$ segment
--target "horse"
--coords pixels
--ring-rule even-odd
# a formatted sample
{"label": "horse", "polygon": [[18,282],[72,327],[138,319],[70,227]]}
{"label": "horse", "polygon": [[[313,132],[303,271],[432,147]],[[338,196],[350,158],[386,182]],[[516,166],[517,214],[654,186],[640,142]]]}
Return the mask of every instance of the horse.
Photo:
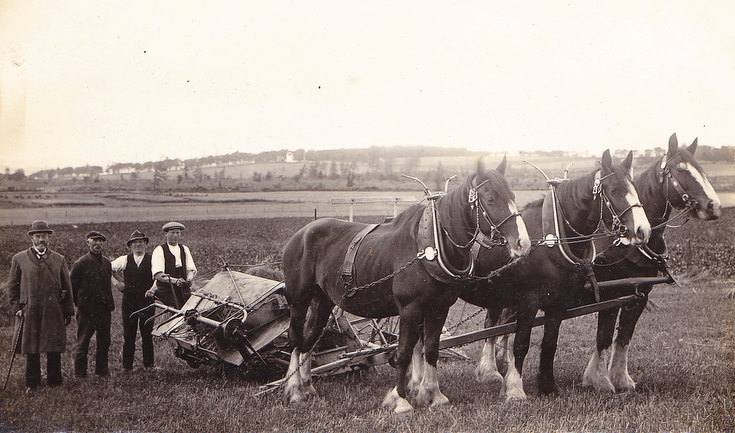
{"label": "horse", "polygon": [[[721,202],[701,167],[694,157],[697,147],[697,138],[687,147],[679,147],[677,137],[674,133],[669,140],[667,153],[635,178],[634,183],[653,229],[647,245],[640,247],[610,247],[609,243],[599,245],[602,254],[595,259],[594,268],[597,279],[601,281],[630,277],[656,277],[661,271],[666,272],[660,257],[666,253],[666,245],[663,235],[673,210],[678,210],[680,215],[688,214],[702,220],[716,220],[721,214]],[[613,308],[599,312],[596,342],[596,347],[583,374],[583,386],[590,386],[598,391],[635,390],[635,384],[628,371],[628,349],[637,322],[646,306],[652,284],[639,285],[636,292],[624,287],[610,289],[604,293],[606,300],[636,293],[640,295],[637,300],[623,308]],[[619,314],[619,324],[615,344],[610,355],[615,326]],[[609,354],[609,365],[605,362]]]}
{"label": "horse", "polygon": [[[559,393],[559,389],[554,380],[553,364],[558,338],[559,327],[568,309],[579,305],[591,292],[585,286],[591,271],[590,263],[594,253],[592,242],[593,234],[608,224],[614,229],[609,235],[615,237],[618,244],[645,245],[650,235],[650,226],[632,181],[632,151],[620,165],[613,162],[608,149],[602,155],[600,168],[574,179],[560,182],[554,188],[557,199],[557,218],[551,218],[554,201],[551,194],[526,206],[521,212],[532,239],[539,240],[528,255],[506,271],[460,297],[465,301],[488,309],[487,325],[497,322],[506,306],[514,311],[517,324],[513,350],[514,362],[508,362],[508,369],[503,378],[497,370],[494,347],[495,339],[487,339],[482,359],[476,370],[477,377],[488,380],[501,379],[506,402],[527,399],[521,376],[523,364],[529,348],[532,325],[538,310],[543,310],[546,317],[542,342],[538,381],[540,392],[544,394]],[[496,260],[497,251],[488,251],[481,254],[480,259]],[[555,219],[558,223],[557,237],[549,233]],[[564,232],[572,234],[565,240]]]}
{"label": "horse", "polygon": [[[413,408],[406,398],[405,378],[412,351],[422,324],[426,339],[428,372],[416,399],[418,404],[439,405],[448,403],[448,399],[440,392],[436,367],[439,337],[449,309],[463,289],[463,282],[475,275],[503,266],[509,258],[522,257],[531,247],[526,227],[516,208],[513,195],[504,176],[507,163],[505,157],[496,170],[486,169],[480,159],[476,171],[459,186],[444,194],[428,194],[427,202],[410,206],[390,222],[374,226],[328,218],[313,221],[294,234],[284,247],[283,264],[285,291],[290,310],[289,342],[292,349],[283,395],[286,403],[298,403],[317,394],[311,383],[311,359],[313,348],[320,337],[335,304],[350,313],[363,317],[380,318],[399,315],[399,340],[396,357],[397,376],[396,385],[385,397],[383,404],[398,413],[409,411]],[[481,242],[489,247],[504,245],[507,252],[500,261],[486,260],[482,267],[475,267],[473,246]]]}

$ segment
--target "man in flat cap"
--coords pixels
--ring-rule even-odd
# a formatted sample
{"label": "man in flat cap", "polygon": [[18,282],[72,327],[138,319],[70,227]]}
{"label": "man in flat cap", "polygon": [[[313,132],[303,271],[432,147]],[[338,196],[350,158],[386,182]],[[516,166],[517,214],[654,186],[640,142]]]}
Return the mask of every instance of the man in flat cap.
{"label": "man in flat cap", "polygon": [[61,353],[65,351],[66,343],[66,333],[65,326],[69,324],[74,313],[71,293],[71,285],[68,268],[64,256],[47,248],[52,231],[46,221],[39,220],[33,222],[28,233],[32,242],[32,247],[13,255],[8,284],[9,299],[12,309],[22,324],[20,344],[16,347],[16,353],[26,354],[26,368],[25,379],[27,388],[34,389],[41,384],[40,354],[45,351],[47,358],[47,383],[50,387],[62,384]]}
{"label": "man in flat cap", "polygon": [[111,289],[111,262],[102,253],[103,245],[106,241],[106,237],[98,231],[91,231],[85,236],[89,252],[78,259],[72,266],[71,275],[74,303],[77,307],[77,344],[75,356],[75,376],[80,377],[85,377],[87,373],[87,356],[91,338],[96,332],[96,350],[95,373],[99,376],[105,376],[109,375],[108,362],[108,356],[111,338],[110,336],[111,314],[115,307]]}
{"label": "man in flat cap", "polygon": [[124,284],[119,286],[119,290],[123,293],[122,304],[121,308],[124,340],[122,354],[122,365],[124,370],[131,370],[133,366],[137,330],[140,329],[144,367],[154,367],[154,352],[151,332],[153,327],[153,322],[148,320],[153,314],[152,308],[130,317],[132,313],[142,309],[153,303],[152,299],[145,296],[146,291],[150,289],[153,283],[151,268],[151,254],[145,251],[150,239],[142,232],[135,229],[127,242],[130,254],[118,257],[111,264],[113,275],[119,281],[118,276],[122,275]]}
{"label": "man in flat cap", "polygon": [[152,274],[157,284],[146,293],[148,297],[157,296],[164,304],[180,309],[189,297],[191,284],[197,271],[192,255],[188,247],[180,243],[185,226],[177,222],[169,222],[161,226],[167,241],[152,251]]}

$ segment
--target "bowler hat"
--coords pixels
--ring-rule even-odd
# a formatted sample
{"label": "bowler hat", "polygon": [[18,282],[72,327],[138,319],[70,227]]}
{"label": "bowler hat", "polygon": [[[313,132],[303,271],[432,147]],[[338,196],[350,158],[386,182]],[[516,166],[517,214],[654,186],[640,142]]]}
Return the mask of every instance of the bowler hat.
{"label": "bowler hat", "polygon": [[163,232],[167,232],[170,230],[175,229],[184,230],[185,226],[182,224],[178,222],[172,222],[165,223],[162,227]]}
{"label": "bowler hat", "polygon": [[130,235],[130,239],[127,242],[127,246],[130,247],[130,245],[133,241],[140,240],[144,240],[147,245],[149,241],[149,239],[145,234],[138,230],[136,230]]}
{"label": "bowler hat", "polygon": [[32,222],[31,226],[31,230],[26,233],[30,236],[36,233],[46,233],[51,234],[54,232],[49,227],[47,221],[43,220],[37,220]]}
{"label": "bowler hat", "polygon": [[91,231],[86,235],[86,239],[101,239],[101,240],[106,242],[106,237],[102,234],[99,232],[95,231]]}

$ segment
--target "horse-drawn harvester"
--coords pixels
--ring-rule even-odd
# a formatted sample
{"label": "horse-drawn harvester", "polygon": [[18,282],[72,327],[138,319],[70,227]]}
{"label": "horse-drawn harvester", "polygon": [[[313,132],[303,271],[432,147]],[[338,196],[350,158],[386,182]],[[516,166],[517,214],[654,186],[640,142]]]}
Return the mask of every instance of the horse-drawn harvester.
{"label": "horse-drawn harvester", "polygon": [[[285,378],[263,386],[266,392],[286,383],[284,395],[293,403],[315,394],[309,375],[352,370],[387,362],[397,353],[398,381],[383,401],[398,413],[412,409],[406,398],[407,367],[421,329],[426,340],[424,364],[425,372],[416,397],[420,404],[440,405],[449,401],[439,390],[436,368],[437,351],[515,332],[514,359],[504,385],[506,400],[525,399],[520,372],[527,351],[531,326],[546,325],[541,347],[540,392],[554,392],[553,359],[561,320],[611,309],[613,314],[601,313],[598,332],[598,348],[585,371],[584,382],[602,390],[631,389],[636,385],[627,373],[626,346],[653,285],[674,282],[665,265],[662,232],[671,221],[691,213],[702,219],[717,219],[720,202],[691,157],[697,147],[679,148],[674,135],[670,138],[668,157],[653,165],[639,180],[638,188],[648,193],[642,199],[657,216],[649,221],[632,182],[632,153],[620,164],[614,166],[608,150],[602,155],[601,168],[574,179],[548,179],[548,194],[525,208],[523,216],[533,222],[531,240],[504,179],[505,161],[493,172],[481,168],[457,189],[431,194],[423,183],[427,205],[413,207],[385,225],[370,225],[329,219],[312,222],[297,232],[284,248],[283,265],[289,292],[282,283],[234,272],[226,267],[179,310],[155,304],[171,316],[157,326],[154,334],[175,342],[177,355],[194,367],[202,363],[224,362],[249,369],[259,366],[289,368]],[[498,313],[504,302],[513,303],[519,320],[460,335],[440,335],[450,307],[458,298]],[[619,308],[633,303],[619,312],[626,331],[612,355],[610,378],[600,356],[601,334],[612,334]],[[369,317],[401,316],[401,336],[378,320],[349,317],[340,308]],[[693,173],[685,184],[668,165],[677,158],[679,171]],[[483,248],[489,252],[485,264],[478,254]],[[287,307],[285,293],[297,302]],[[595,241],[605,248],[598,256]],[[515,302],[502,298],[514,292]],[[673,208],[681,209],[678,215],[670,216]],[[284,336],[291,324],[289,342]],[[535,316],[542,309],[546,316]]]}

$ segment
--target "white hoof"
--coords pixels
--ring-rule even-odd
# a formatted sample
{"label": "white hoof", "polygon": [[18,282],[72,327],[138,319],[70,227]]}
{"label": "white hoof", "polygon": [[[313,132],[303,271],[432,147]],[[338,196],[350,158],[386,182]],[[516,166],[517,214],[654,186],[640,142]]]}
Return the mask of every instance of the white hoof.
{"label": "white hoof", "polygon": [[511,368],[505,378],[501,392],[505,397],[505,402],[507,403],[515,401],[523,401],[527,399],[527,397],[523,389],[523,384],[521,376],[515,368]]}
{"label": "white hoof", "polygon": [[436,395],[435,395],[431,402],[430,407],[437,407],[448,404],[449,403],[449,399],[444,395],[440,392]]}
{"label": "white hoof", "polygon": [[416,397],[416,404],[420,406],[430,406],[434,407],[443,405],[449,403],[449,399],[444,395],[437,389],[431,389],[421,388],[419,392]]}
{"label": "white hoof", "polygon": [[309,398],[315,397],[318,395],[316,390],[315,389],[312,384],[309,384],[304,386],[304,390],[303,391],[304,397],[308,399]]}
{"label": "white hoof", "polygon": [[604,360],[605,352],[601,354],[595,351],[589,361],[583,375],[582,386],[591,387],[599,392],[608,392],[613,393],[615,392],[615,388],[610,380],[607,368],[606,369]]}
{"label": "white hoof", "polygon": [[475,371],[475,377],[477,382],[485,384],[497,382],[503,382],[503,377],[497,370],[491,371],[477,367]]}
{"label": "white hoof", "polygon": [[304,394],[298,387],[289,387],[284,390],[284,402],[287,404],[297,404],[306,400],[307,397]]}
{"label": "white hoof", "polygon": [[395,414],[405,413],[411,411],[413,408],[407,400],[399,396],[397,392],[397,388],[395,386],[385,397],[382,404],[383,406],[393,410]]}
{"label": "white hoof", "polygon": [[613,353],[610,360],[609,373],[611,381],[615,388],[620,391],[624,391],[635,390],[635,383],[628,372],[628,350],[629,346],[622,346],[616,342],[614,346]]}
{"label": "white hoof", "polygon": [[401,398],[399,398],[394,409],[394,413],[399,414],[410,412],[414,409],[413,408],[409,402],[405,399]]}
{"label": "white hoof", "polygon": [[506,390],[505,395],[505,402],[507,403],[519,401],[524,401],[528,398],[525,393],[522,389],[514,388],[516,389]]}
{"label": "white hoof", "polygon": [[612,378],[611,386],[612,384],[616,390],[621,391],[632,391],[636,389],[636,384],[626,371],[624,374],[618,377]]}

